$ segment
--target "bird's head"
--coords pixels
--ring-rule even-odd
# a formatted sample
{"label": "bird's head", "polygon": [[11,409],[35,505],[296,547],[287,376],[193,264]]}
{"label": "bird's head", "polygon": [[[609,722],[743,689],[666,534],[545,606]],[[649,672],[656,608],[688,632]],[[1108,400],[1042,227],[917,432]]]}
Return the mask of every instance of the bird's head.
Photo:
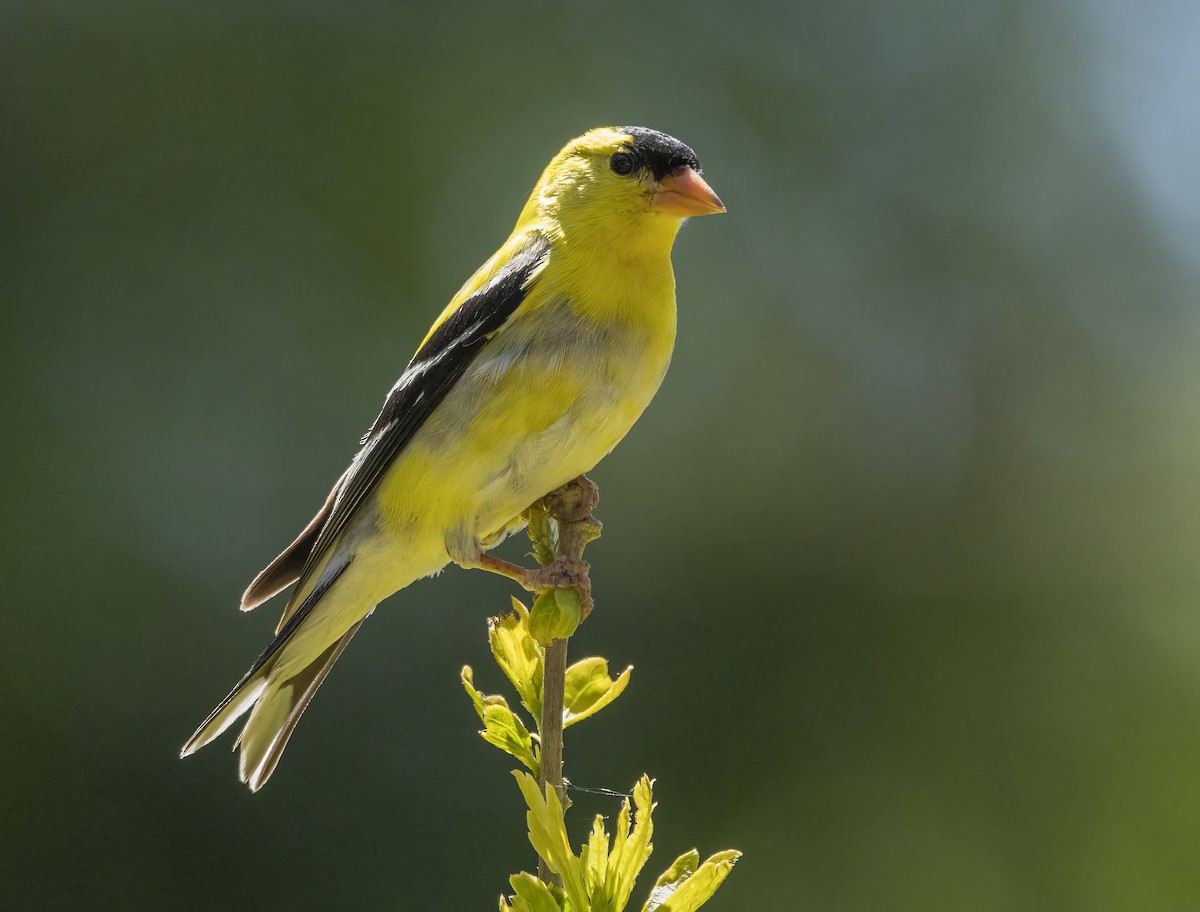
{"label": "bird's head", "polygon": [[610,127],[594,129],[567,144],[551,161],[533,191],[520,221],[554,219],[567,233],[583,228],[628,230],[634,227],[674,236],[684,218],[725,212],[720,199],[701,177],[699,161],[693,150],[677,139],[660,132],[640,127]]}

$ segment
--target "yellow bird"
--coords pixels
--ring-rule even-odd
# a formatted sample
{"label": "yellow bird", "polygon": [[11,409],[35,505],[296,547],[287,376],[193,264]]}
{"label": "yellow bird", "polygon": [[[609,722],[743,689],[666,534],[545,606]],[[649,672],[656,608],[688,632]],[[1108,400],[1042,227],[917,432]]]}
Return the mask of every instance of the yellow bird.
{"label": "yellow bird", "polygon": [[669,255],[684,218],[726,211],[703,178],[693,149],[668,135],[641,127],[598,128],[570,142],[554,157],[536,184],[508,240],[463,286],[438,318],[393,389],[355,457],[307,528],[247,588],[240,607],[248,611],[296,582],[272,642],[183,747],[181,756],[191,755],[248,712],[240,737],[240,779],[256,791],[269,779],[305,707],[365,618],[388,596],[452,563],[506,573],[534,590],[552,585],[553,572],[525,572],[485,552],[522,524],[520,514],[534,501],[592,468],[626,435],[659,388],[671,356],[676,333],[675,281]]}

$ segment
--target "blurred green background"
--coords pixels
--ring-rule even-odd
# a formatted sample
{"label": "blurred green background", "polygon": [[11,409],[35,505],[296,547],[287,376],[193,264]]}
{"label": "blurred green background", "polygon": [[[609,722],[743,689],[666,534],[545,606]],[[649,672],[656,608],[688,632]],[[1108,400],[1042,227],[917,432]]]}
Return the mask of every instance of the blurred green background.
{"label": "blurred green background", "polygon": [[[251,797],[222,746],[180,763],[177,748],[268,640],[278,607],[238,614],[241,588],[312,515],[436,312],[505,235],[546,160],[569,138],[599,123],[652,125],[694,145],[730,214],[687,226],[676,249],[681,337],[664,390],[629,439],[597,471],[606,537],[589,551],[600,606],[571,649],[637,666],[630,691],[613,708],[567,735],[567,774],[580,784],[626,789],[643,770],[658,777],[655,873],[688,847],[746,852],[712,910],[1193,910],[1200,906],[1200,168],[1200,65],[1193,50],[1200,8],[1183,2],[1035,2],[581,4],[54,2],[0,7],[0,130],[5,616],[0,667],[0,905],[3,909],[492,909],[509,873],[533,863],[508,765],[482,741],[456,675],[464,662],[493,690],[483,623],[514,591],[503,580],[455,571],[413,586],[378,610],[314,703],[270,786]],[[570,817],[577,830],[616,802],[582,796]]]}

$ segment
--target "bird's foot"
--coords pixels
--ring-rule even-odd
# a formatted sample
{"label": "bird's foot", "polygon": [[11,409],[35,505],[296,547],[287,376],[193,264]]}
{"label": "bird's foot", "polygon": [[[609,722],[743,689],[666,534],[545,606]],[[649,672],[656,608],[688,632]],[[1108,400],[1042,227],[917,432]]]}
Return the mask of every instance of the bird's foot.
{"label": "bird's foot", "polygon": [[581,619],[589,614],[593,605],[589,572],[590,568],[588,562],[564,556],[556,557],[551,564],[535,569],[529,569],[494,556],[482,551],[473,566],[512,579],[528,591],[536,593],[558,588],[575,588],[580,597]]}
{"label": "bird's foot", "polygon": [[599,500],[598,487],[582,474],[541,498],[525,511],[523,516],[529,524],[535,555],[543,566],[532,570],[491,555],[481,548],[477,556],[469,561],[458,561],[465,568],[476,568],[499,574],[513,580],[530,592],[539,593],[555,589],[575,589],[579,596],[581,619],[589,614],[593,606],[588,564],[581,556],[586,544],[600,537],[601,525],[591,514]]}
{"label": "bird's foot", "polygon": [[585,619],[592,609],[593,604],[589,571],[590,567],[586,561],[558,555],[552,563],[537,570],[529,571],[527,580],[521,584],[530,591],[538,593],[551,589],[575,589],[580,598],[580,620]]}
{"label": "bird's foot", "polygon": [[583,474],[544,496],[544,501],[550,513],[561,523],[576,523],[586,521],[599,502],[598,487]]}
{"label": "bird's foot", "polygon": [[539,569],[526,571],[526,578],[522,582],[523,586],[531,592],[538,592],[554,588],[569,588],[586,584],[589,579],[588,575],[590,568],[589,564],[582,560],[577,560],[564,556],[557,556],[552,563]]}

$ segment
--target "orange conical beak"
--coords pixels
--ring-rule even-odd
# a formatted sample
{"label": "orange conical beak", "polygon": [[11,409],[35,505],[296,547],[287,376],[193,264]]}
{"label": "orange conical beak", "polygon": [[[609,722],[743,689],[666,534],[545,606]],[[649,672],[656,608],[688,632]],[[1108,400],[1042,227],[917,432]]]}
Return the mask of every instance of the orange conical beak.
{"label": "orange conical beak", "polygon": [[717,195],[694,168],[684,167],[663,179],[651,194],[651,209],[657,211],[683,217],[688,217],[724,213],[726,209]]}

